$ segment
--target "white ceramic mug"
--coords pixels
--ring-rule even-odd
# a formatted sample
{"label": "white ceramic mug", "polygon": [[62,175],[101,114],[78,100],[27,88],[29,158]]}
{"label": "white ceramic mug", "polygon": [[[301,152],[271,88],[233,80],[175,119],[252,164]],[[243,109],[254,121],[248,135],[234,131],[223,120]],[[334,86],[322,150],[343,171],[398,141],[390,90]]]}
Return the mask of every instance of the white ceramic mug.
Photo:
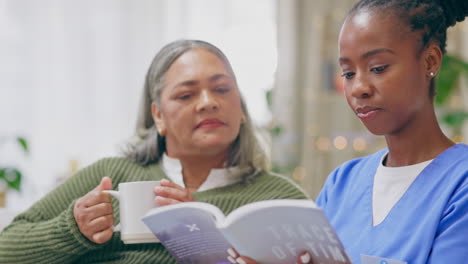
{"label": "white ceramic mug", "polygon": [[158,206],[155,201],[154,187],[159,185],[160,181],[139,181],[137,182],[125,182],[118,185],[118,191],[104,191],[119,200],[120,206],[120,223],[115,227],[114,232],[121,231],[121,239],[125,244],[146,243],[160,242],[157,238],[143,222],[141,219],[149,210]]}

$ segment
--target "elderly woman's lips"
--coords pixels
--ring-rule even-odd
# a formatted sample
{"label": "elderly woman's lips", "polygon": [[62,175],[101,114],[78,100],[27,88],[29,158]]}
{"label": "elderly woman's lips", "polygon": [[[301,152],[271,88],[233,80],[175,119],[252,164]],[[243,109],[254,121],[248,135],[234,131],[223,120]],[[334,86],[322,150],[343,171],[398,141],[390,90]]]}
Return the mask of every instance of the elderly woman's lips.
{"label": "elderly woman's lips", "polygon": [[197,125],[196,128],[214,128],[222,126],[226,125],[225,124],[225,123],[217,119],[206,119],[208,120],[204,120]]}

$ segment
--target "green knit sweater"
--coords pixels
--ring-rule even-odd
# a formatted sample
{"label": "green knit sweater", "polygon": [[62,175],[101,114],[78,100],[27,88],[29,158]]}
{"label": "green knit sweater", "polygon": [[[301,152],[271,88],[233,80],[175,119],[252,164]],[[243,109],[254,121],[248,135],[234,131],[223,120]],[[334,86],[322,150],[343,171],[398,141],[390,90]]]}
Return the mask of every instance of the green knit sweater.
{"label": "green knit sweater", "polygon": [[[0,233],[0,263],[45,263],[49,264],[58,263],[128,263],[132,264],[145,263],[159,263],[163,264],[176,263],[174,259],[160,243],[144,244],[123,244],[120,239],[120,233],[116,232],[110,241],[101,245],[92,242],[80,233],[73,216],[73,209],[75,201],[97,186],[103,176],[111,176],[114,190],[120,182],[156,180],[167,178],[157,163],[145,167],[131,162],[123,158],[108,158],[99,161],[80,171],[35,204],[25,212],[17,216],[12,223]],[[240,183],[201,192],[194,193],[195,200],[214,204],[226,213],[245,204],[260,200],[277,199],[303,199],[308,197],[294,183],[283,177],[263,172],[257,175],[251,183],[247,184]],[[119,222],[118,213],[118,203],[113,200],[115,222]]]}

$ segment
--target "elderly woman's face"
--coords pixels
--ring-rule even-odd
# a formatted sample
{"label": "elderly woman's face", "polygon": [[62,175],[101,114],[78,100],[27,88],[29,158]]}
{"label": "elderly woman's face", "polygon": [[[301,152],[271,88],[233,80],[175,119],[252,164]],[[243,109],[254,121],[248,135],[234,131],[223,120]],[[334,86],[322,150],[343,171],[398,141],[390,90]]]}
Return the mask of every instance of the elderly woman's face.
{"label": "elderly woman's face", "polygon": [[165,76],[165,86],[162,91],[159,107],[153,104],[153,116],[157,124],[160,133],[166,137],[166,144],[168,156],[179,157],[190,155],[216,155],[225,153],[238,134],[243,116],[239,91],[231,73],[223,62],[215,55],[203,49],[192,49],[179,57],[171,66]]}

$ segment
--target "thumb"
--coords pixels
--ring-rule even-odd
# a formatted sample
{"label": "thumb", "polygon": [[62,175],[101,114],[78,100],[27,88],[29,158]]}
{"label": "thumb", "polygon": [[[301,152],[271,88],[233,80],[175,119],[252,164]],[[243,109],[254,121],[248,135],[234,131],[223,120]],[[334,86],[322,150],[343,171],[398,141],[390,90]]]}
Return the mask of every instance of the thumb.
{"label": "thumb", "polygon": [[307,252],[305,252],[301,254],[298,261],[299,264],[309,264],[313,263],[311,261],[311,257],[309,253]]}
{"label": "thumb", "polygon": [[100,183],[98,187],[96,188],[100,191],[107,190],[111,190],[112,188],[112,179],[106,176],[102,178]]}

